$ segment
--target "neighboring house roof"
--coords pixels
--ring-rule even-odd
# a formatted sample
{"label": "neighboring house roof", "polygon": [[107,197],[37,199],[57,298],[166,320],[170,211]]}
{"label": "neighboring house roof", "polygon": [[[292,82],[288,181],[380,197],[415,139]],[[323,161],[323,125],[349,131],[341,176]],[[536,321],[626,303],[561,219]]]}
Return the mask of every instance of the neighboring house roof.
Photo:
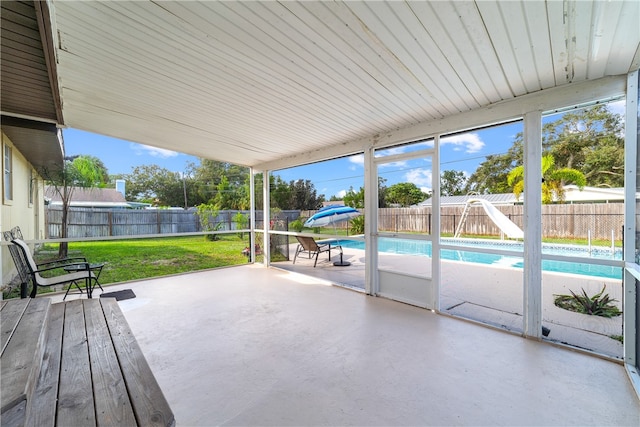
{"label": "neighboring house roof", "polygon": [[[576,185],[567,185],[565,188],[565,198],[564,203],[578,203],[595,202],[599,203],[618,202],[623,202],[624,198],[624,188],[609,188],[585,187],[581,191]],[[524,202],[522,196],[518,199],[511,193],[503,193],[499,194],[484,194],[478,195],[474,194],[455,196],[444,196],[439,199],[442,206],[447,205],[464,205],[471,198],[485,199],[495,205],[511,205]],[[431,206],[431,198],[417,205],[418,206]]]}
{"label": "neighboring house roof", "polygon": [[[455,196],[444,196],[440,198],[440,205],[464,205],[471,198],[478,198],[487,200],[495,205],[512,205],[518,202],[513,194],[508,193],[506,194],[494,194],[472,195],[474,194]],[[431,206],[432,199],[430,198],[417,205],[420,206]]]}
{"label": "neighboring house roof", "polygon": [[[132,206],[126,200],[123,194],[115,189],[107,188],[87,188],[75,187],[72,196],[70,206],[75,207],[114,208],[131,208]],[[62,205],[62,199],[52,186],[45,187],[45,196],[49,201],[50,205]]]}

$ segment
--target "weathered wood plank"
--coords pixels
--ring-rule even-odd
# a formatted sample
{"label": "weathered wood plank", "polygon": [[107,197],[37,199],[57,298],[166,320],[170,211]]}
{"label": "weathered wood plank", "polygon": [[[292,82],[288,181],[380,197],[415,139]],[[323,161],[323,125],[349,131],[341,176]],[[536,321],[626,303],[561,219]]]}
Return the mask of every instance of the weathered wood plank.
{"label": "weathered wood plank", "polygon": [[43,326],[47,317],[50,304],[50,299],[29,299],[23,315],[9,341],[2,355],[0,373],[2,378],[1,391],[2,413],[26,399],[32,392],[38,375],[43,346],[44,337]]}
{"label": "weathered wood plank", "polygon": [[115,299],[109,298],[100,298],[101,302],[114,347],[116,351],[132,404],[139,426],[173,426],[175,422],[174,416],[127,322]]}
{"label": "weathered wood plank", "polygon": [[63,303],[52,304],[47,325],[47,335],[44,347],[44,353],[39,375],[33,395],[32,400],[27,412],[27,416],[25,425],[32,426],[46,427],[55,425],[55,418],[58,393],[58,385],[59,381],[65,304]]}
{"label": "weathered wood plank", "polygon": [[1,330],[0,342],[3,355],[6,346],[26,308],[29,301],[28,299],[19,299],[21,300],[14,299],[4,307],[1,313],[0,332]]}
{"label": "weathered wood plank", "polygon": [[29,299],[24,313],[2,355],[0,374],[2,378],[2,413],[22,400],[26,399],[33,389],[39,370],[44,338],[43,325],[49,311],[50,299]]}
{"label": "weathered wood plank", "polygon": [[93,382],[96,416],[98,425],[131,426],[136,425],[136,421],[120,367],[105,319],[101,304],[99,299],[83,300],[84,307],[89,351],[91,363],[91,374]]}
{"label": "weathered wood plank", "polygon": [[25,416],[27,400],[23,400],[17,404],[6,411],[2,413],[1,419],[1,423],[3,427],[20,427],[25,425]]}
{"label": "weathered wood plank", "polygon": [[89,357],[82,300],[76,300],[66,303],[63,338],[61,366],[59,389],[59,397],[57,419],[57,425],[66,426],[96,426],[91,377],[89,366]]}

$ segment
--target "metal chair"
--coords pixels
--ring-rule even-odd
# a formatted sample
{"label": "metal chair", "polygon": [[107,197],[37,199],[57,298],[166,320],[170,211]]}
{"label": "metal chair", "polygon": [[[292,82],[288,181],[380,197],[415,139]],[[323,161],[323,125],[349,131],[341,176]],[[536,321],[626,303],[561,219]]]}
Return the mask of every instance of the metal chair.
{"label": "metal chair", "polygon": [[310,260],[312,256],[315,256],[314,269],[316,266],[319,254],[323,252],[328,252],[329,260],[331,260],[331,248],[332,248],[330,243],[318,244],[313,237],[299,236],[295,236],[299,243],[296,249],[296,252],[294,256],[293,264],[295,264],[298,254],[307,252]]}
{"label": "metal chair", "polygon": [[[15,239],[11,242],[17,247],[20,252],[21,257],[13,258],[18,270],[24,269],[29,275],[33,285],[30,297],[35,298],[38,286],[45,287],[63,284],[69,284],[65,298],[72,286],[76,286],[82,292],[78,282],[84,280],[86,289],[89,293],[92,279],[97,282],[97,278],[91,270],[90,265],[85,258],[81,257],[70,258],[37,264],[32,257],[30,250],[26,243],[20,239]],[[83,268],[76,272],[49,277],[42,277],[40,273],[58,270],[71,265],[76,266],[80,266]]]}
{"label": "metal chair", "polygon": [[[20,294],[21,298],[26,298],[28,294],[29,274],[26,266],[26,262],[22,259],[22,255],[18,247],[14,245],[9,245],[9,250],[16,266],[17,271],[20,284]],[[16,239],[22,240],[22,234],[19,227],[14,227],[12,230],[3,232],[3,240],[10,242]]]}

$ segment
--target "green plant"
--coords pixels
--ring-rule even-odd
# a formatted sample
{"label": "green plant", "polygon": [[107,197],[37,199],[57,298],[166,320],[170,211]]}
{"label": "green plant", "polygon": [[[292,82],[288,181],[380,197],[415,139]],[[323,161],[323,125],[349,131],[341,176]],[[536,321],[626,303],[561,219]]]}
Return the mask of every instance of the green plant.
{"label": "green plant", "polygon": [[571,295],[554,295],[554,304],[559,307],[567,310],[585,314],[610,318],[623,314],[614,303],[618,300],[610,298],[608,294],[604,294],[607,285],[603,285],[602,290],[590,298],[584,289],[582,289],[582,294],[579,295],[570,290]]}
{"label": "green plant", "polygon": [[[233,220],[236,224],[238,229],[245,229],[248,227],[249,219],[246,215],[241,213],[242,212],[239,212],[234,215]],[[239,232],[238,236],[241,240],[244,239],[244,232]]]}
{"label": "green plant", "polygon": [[[208,203],[210,204],[201,204],[197,206],[197,213],[200,223],[201,227],[203,231],[216,231],[220,229],[223,223],[212,224],[211,220],[216,218],[218,215],[218,210],[214,204]],[[205,236],[205,240],[213,241],[217,240],[217,236],[208,234]]]}
{"label": "green plant", "polygon": [[351,219],[351,230],[352,234],[364,234],[364,227],[365,223],[364,219],[364,215],[362,215]]}
{"label": "green plant", "polygon": [[289,228],[292,229],[297,232],[301,232],[302,231],[304,227],[304,223],[301,218],[299,218],[295,220],[290,222],[289,224]]}
{"label": "green plant", "polygon": [[621,342],[619,343],[623,343],[623,336],[621,335],[612,335],[609,337],[615,340]]}

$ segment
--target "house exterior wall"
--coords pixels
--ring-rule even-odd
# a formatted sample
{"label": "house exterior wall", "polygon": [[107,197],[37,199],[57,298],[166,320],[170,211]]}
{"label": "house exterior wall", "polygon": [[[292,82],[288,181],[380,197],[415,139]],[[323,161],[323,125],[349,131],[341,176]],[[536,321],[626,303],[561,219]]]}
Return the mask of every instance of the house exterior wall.
{"label": "house exterior wall", "polygon": [[[6,231],[19,225],[25,239],[44,239],[44,233],[44,190],[43,181],[33,167],[17,149],[6,135],[2,132],[2,172],[1,176],[2,202],[0,209],[0,231]],[[2,280],[3,289],[15,275],[15,267],[7,247],[3,245],[1,251],[0,276]],[[9,201],[5,196],[5,147],[9,147],[11,151],[11,167],[12,195]],[[33,180],[33,186],[30,193],[30,186]]]}

